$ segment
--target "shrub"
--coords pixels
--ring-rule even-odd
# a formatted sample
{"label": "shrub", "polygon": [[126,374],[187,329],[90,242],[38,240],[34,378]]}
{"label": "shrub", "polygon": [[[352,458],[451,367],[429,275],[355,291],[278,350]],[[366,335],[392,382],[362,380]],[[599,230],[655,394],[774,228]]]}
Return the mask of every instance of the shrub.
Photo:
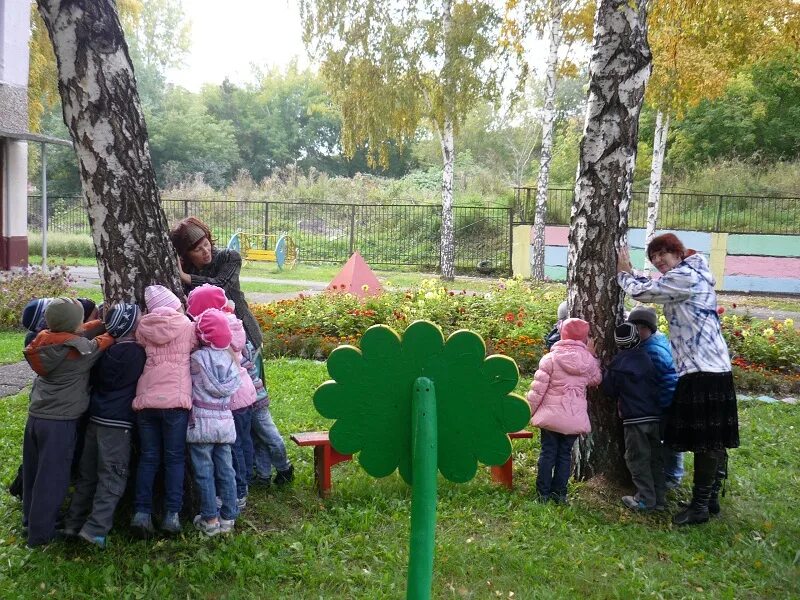
{"label": "shrub", "polygon": [[38,268],[30,268],[5,274],[0,280],[0,297],[4,298],[0,308],[0,328],[19,328],[23,308],[32,299],[45,297],[74,296],[74,292],[70,288],[71,279],[67,267],[62,265],[46,273]]}

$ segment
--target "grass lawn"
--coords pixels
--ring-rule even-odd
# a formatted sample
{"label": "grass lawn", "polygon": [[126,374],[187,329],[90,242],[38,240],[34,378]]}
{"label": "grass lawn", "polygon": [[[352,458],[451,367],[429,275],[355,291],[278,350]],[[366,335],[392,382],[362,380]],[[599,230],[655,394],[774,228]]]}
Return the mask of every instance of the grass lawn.
{"label": "grass lawn", "polygon": [[[618,494],[592,482],[572,485],[572,506],[539,505],[533,498],[538,439],[515,444],[516,489],[510,493],[491,484],[485,467],[471,483],[456,485],[440,479],[434,598],[788,598],[800,596],[800,429],[797,425],[800,406],[743,404],[740,410],[743,447],[732,453],[731,474],[722,516],[703,526],[673,530],[668,514],[634,515],[622,508]],[[190,529],[176,539],[132,540],[124,524],[112,533],[106,552],[76,544],[57,543],[36,551],[27,550],[21,537],[19,503],[2,490],[0,496],[0,597],[115,598],[398,598],[404,596],[411,492],[396,474],[376,482],[351,461],[335,467],[332,498],[322,502],[312,491],[312,450],[290,445],[289,450],[296,467],[296,481],[288,489],[254,489],[233,536],[206,540]],[[268,381],[273,401],[273,415],[284,437],[293,432],[329,427],[310,405],[313,389],[327,377],[324,365],[310,361],[278,360],[268,363]],[[0,421],[0,473],[7,484],[18,464],[27,397],[25,393],[5,399],[5,418]],[[689,489],[683,488],[678,497],[687,498]],[[677,510],[673,496],[669,512]]]}
{"label": "grass lawn", "polygon": [[21,331],[0,331],[0,365],[5,364],[15,363],[23,360],[22,351],[24,342],[25,332]]}

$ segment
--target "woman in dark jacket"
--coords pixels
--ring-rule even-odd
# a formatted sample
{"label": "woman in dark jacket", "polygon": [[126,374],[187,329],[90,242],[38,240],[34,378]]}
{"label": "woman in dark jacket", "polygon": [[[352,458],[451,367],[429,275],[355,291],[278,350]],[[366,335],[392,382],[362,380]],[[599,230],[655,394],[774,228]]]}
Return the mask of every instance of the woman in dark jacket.
{"label": "woman in dark jacket", "polygon": [[187,293],[196,287],[205,284],[215,285],[223,289],[228,299],[234,302],[236,316],[242,320],[247,338],[259,355],[263,342],[262,333],[254,317],[240,288],[241,257],[238,252],[226,248],[220,249],[216,247],[208,226],[197,217],[189,217],[177,223],[170,232],[170,238],[179,255],[180,276]]}

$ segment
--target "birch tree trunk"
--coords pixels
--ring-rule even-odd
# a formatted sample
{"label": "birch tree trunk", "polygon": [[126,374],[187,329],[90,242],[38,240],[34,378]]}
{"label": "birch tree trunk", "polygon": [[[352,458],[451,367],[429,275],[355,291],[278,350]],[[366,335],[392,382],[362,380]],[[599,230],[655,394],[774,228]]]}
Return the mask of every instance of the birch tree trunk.
{"label": "birch tree trunk", "polygon": [[563,10],[562,0],[552,0],[550,4],[551,16],[549,26],[549,50],[546,71],[545,94],[542,115],[542,137],[540,163],[539,171],[537,177],[537,189],[534,222],[533,249],[531,261],[531,275],[534,280],[543,280],[545,276],[544,270],[545,254],[545,226],[548,196],[549,174],[553,145],[553,135],[555,116],[555,97],[557,78],[558,52],[562,39],[562,30],[561,26]]}
{"label": "birch tree trunk", "polygon": [[[660,205],[661,184],[670,118],[669,115],[664,115],[662,111],[657,111],[653,151],[647,207],[647,217],[645,243],[645,249],[655,235]],[[645,257],[644,267],[647,272],[650,266],[649,260]]]}
{"label": "birch tree trunk", "polygon": [[[646,85],[651,69],[651,55],[648,44],[646,18],[647,0],[600,0],[595,15],[593,51],[590,63],[590,89],[571,217],[567,279],[570,314],[588,320],[601,363],[606,364],[614,352],[614,327],[622,319],[624,294],[616,282],[617,249],[627,244],[627,225],[638,138],[638,122]],[[577,465],[578,476],[585,478],[601,473],[612,479],[623,481],[628,477],[623,458],[624,454],[622,428],[614,402],[596,392],[590,394],[589,411],[593,432],[580,443],[580,459]]]}
{"label": "birch tree trunk", "polygon": [[164,284],[183,297],[176,266],[175,252],[168,238],[168,226],[162,208],[150,156],[147,133],[128,50],[113,0],[37,0],[39,10],[52,41],[58,66],[59,90],[62,101],[64,122],[71,134],[79,163],[83,191],[88,203],[88,212],[104,294],[107,301],[134,300],[143,305],[145,287],[153,283]]}
{"label": "birch tree trunk", "polygon": [[445,94],[444,99],[444,113],[440,133],[443,162],[442,197],[442,218],[440,246],[441,279],[452,282],[455,274],[454,267],[454,254],[453,183],[455,151],[454,146],[454,131],[452,98],[446,92],[454,89],[454,82],[450,81],[451,62],[454,58],[450,39],[452,24],[452,0],[443,0],[443,20],[444,48],[443,73]]}
{"label": "birch tree trunk", "polygon": [[454,159],[455,155],[453,123],[449,116],[445,121],[441,133],[441,144],[443,159],[442,199],[442,219],[440,248],[441,278],[451,282],[454,278],[454,256],[455,252],[454,243],[453,193]]}

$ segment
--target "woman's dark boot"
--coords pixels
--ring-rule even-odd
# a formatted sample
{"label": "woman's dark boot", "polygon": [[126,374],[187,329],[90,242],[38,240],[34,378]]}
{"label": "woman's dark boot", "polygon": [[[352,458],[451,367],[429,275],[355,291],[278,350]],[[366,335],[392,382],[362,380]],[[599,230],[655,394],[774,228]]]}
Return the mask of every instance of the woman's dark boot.
{"label": "woman's dark boot", "polygon": [[673,517],[673,525],[690,525],[703,523],[709,521],[709,502],[715,477],[717,472],[718,458],[718,452],[695,453],[693,497],[688,507]]}
{"label": "woman's dark boot", "polygon": [[719,461],[711,491],[711,495],[709,501],[708,510],[711,515],[716,515],[720,513],[721,509],[719,501],[720,495],[725,496],[724,483],[728,475],[728,458],[727,451],[723,451],[724,453],[722,457]]}

